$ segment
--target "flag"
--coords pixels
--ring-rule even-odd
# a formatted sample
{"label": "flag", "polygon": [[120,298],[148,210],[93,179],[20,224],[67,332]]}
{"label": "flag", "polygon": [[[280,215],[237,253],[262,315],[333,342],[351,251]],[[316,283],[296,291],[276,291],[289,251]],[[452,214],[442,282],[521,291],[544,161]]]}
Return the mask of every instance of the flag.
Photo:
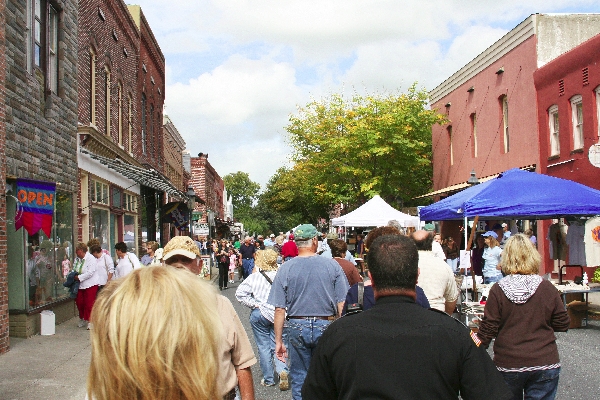
{"label": "flag", "polygon": [[51,182],[45,182],[19,178],[17,181],[17,208],[15,220],[15,229],[17,230],[24,226],[29,235],[33,235],[42,229],[46,236],[50,238],[53,222],[53,217],[55,202],[56,184]]}

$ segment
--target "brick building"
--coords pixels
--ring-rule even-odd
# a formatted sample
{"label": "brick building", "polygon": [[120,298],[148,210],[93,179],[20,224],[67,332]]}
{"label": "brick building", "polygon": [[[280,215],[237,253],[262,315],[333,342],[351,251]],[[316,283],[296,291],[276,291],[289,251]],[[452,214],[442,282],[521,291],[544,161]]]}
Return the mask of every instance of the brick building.
{"label": "brick building", "polygon": [[[0,353],[8,350],[8,336],[28,337],[40,331],[40,311],[52,308],[58,322],[72,317],[74,312],[73,302],[66,296],[61,283],[63,277],[61,263],[66,255],[73,253],[75,225],[77,182],[76,138],[73,134],[77,123],[77,52],[65,51],[77,47],[77,2],[70,0],[53,2],[28,0],[24,1],[9,0],[0,2],[0,168],[3,181],[0,205]],[[49,202],[53,221],[49,235],[43,229],[29,234],[25,228],[15,229],[26,217],[21,204],[28,204],[16,190],[24,178],[37,183],[56,184],[56,191]]]}
{"label": "brick building", "polygon": [[93,237],[99,238],[103,247],[111,252],[117,242],[123,241],[139,256],[142,240],[157,240],[160,225],[157,211],[169,195],[182,199],[186,196],[163,175],[162,139],[160,139],[164,93],[164,59],[139,6],[128,6],[121,0],[81,0],[79,4],[79,67],[80,85],[78,133],[80,141],[79,163],[80,169],[80,238],[85,242]]}
{"label": "brick building", "polygon": [[220,237],[229,233],[229,227],[225,222],[225,215],[223,195],[224,191],[224,184],[223,180],[209,162],[207,153],[199,153],[197,157],[191,157],[191,179],[189,185],[194,189],[196,196],[201,198],[204,203],[200,202],[196,203],[195,211],[202,213],[199,222],[208,224],[210,235],[214,237]]}
{"label": "brick building", "polygon": [[[438,125],[432,128],[433,164],[433,191],[421,197],[444,197],[466,188],[472,169],[479,178],[491,177],[508,169],[517,167],[542,172],[541,163],[542,158],[538,135],[538,110],[534,74],[537,70],[600,32],[600,14],[533,14],[430,92],[431,107],[447,114],[450,123],[442,126]],[[463,240],[459,230],[461,223],[447,222],[442,225],[443,236],[451,235],[456,240]],[[546,251],[545,234],[540,227],[536,235],[540,239],[538,248],[543,255]],[[554,266],[547,264],[544,268],[552,270]]]}
{"label": "brick building", "polygon": [[[537,108],[540,154],[540,172],[549,175],[578,182],[593,188],[600,190],[600,165],[597,156],[600,144],[600,34],[592,38],[553,60],[536,71],[533,76],[537,93]],[[544,221],[541,227],[542,234],[547,232],[552,221]],[[580,274],[580,270],[567,270],[568,278],[572,279],[572,273]],[[587,271],[589,276],[593,276],[594,268],[590,267]],[[565,264],[573,264],[572,260],[567,259]],[[549,259],[549,254],[543,253],[544,258]],[[591,164],[595,160],[596,166]]]}

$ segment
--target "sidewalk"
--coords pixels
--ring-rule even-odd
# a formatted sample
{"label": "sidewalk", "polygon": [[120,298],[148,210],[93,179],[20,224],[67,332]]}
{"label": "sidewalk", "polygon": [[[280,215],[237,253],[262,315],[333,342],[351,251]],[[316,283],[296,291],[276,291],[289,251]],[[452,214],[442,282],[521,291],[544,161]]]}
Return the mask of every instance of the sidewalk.
{"label": "sidewalk", "polygon": [[91,356],[90,333],[84,328],[77,328],[78,318],[74,318],[56,326],[56,334],[51,336],[34,336],[28,339],[10,338],[10,351],[0,356],[0,399],[9,400],[43,399],[48,400],[84,400],[87,375]]}

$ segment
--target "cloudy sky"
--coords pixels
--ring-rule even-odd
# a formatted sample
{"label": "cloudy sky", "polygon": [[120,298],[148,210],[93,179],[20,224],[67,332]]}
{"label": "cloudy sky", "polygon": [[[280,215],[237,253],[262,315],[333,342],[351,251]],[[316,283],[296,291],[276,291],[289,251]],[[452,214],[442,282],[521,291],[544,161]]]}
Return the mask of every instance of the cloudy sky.
{"label": "cloudy sky", "polygon": [[279,167],[287,163],[290,150],[286,143],[285,127],[298,106],[331,93],[355,91],[362,93],[405,91],[414,81],[429,91],[533,13],[600,12],[596,0],[505,0],[501,2],[485,0],[171,0],[138,0],[166,58],[166,113],[184,138],[191,154],[208,153],[210,162],[221,176],[238,171],[248,172],[252,180],[264,185]]}

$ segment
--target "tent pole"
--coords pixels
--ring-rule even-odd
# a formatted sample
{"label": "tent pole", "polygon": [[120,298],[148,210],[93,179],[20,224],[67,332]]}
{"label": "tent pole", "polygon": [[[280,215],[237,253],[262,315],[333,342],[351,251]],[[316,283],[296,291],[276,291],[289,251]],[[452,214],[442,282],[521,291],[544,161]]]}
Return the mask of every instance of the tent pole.
{"label": "tent pole", "polygon": [[475,275],[473,265],[473,254],[470,249],[471,249],[476,231],[476,227],[478,223],[479,217],[480,216],[475,216],[473,224],[473,227],[467,244],[470,252],[471,262],[471,273],[473,285],[473,296],[474,294],[476,301],[477,299],[477,292]]}

